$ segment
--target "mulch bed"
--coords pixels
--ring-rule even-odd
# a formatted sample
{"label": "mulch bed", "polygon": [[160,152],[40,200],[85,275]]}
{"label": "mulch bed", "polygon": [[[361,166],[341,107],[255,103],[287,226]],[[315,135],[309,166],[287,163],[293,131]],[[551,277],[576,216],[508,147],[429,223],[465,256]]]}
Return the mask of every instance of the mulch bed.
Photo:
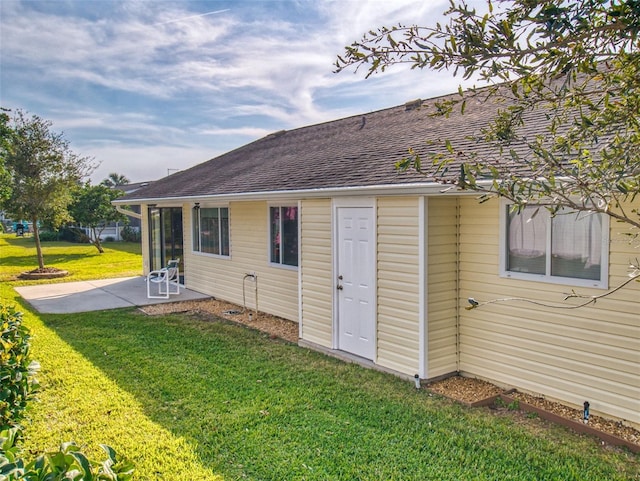
{"label": "mulch bed", "polygon": [[66,277],[69,273],[68,271],[52,267],[44,267],[31,270],[32,271],[22,272],[18,277],[19,279],[26,280],[32,280],[53,279],[57,278]]}
{"label": "mulch bed", "polygon": [[194,301],[187,301],[156,304],[142,307],[141,310],[147,314],[152,315],[180,312],[193,314],[206,318],[212,315],[253,328],[268,334],[273,338],[279,338],[297,344],[299,335],[299,328],[297,323],[262,312],[257,313],[250,309],[244,309],[240,306],[228,302],[215,299],[205,299]]}
{"label": "mulch bed", "polygon": [[500,394],[505,390],[488,382],[479,379],[457,376],[453,376],[427,385],[428,389],[432,391],[454,399],[461,402],[471,405]]}
{"label": "mulch bed", "polygon": [[431,383],[426,386],[429,390],[474,407],[481,406],[502,406],[511,405],[503,408],[535,413],[542,418],[564,425],[576,431],[593,435],[600,437],[605,442],[611,444],[625,446],[633,452],[640,452],[640,431],[617,421],[610,420],[596,415],[590,415],[588,424],[582,423],[583,411],[560,403],[513,390],[507,391],[486,381],[458,376],[454,376],[443,380]]}

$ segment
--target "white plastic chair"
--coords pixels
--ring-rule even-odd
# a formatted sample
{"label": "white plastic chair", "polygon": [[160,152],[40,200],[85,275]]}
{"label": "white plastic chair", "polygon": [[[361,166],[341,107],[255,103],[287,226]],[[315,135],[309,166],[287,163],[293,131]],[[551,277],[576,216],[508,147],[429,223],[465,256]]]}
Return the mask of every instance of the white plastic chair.
{"label": "white plastic chair", "polygon": [[[149,272],[146,279],[147,283],[147,297],[151,299],[168,299],[171,294],[180,294],[179,259],[168,261],[167,267]],[[157,285],[157,289],[152,290],[151,285],[153,284]],[[155,293],[157,291],[157,296]]]}

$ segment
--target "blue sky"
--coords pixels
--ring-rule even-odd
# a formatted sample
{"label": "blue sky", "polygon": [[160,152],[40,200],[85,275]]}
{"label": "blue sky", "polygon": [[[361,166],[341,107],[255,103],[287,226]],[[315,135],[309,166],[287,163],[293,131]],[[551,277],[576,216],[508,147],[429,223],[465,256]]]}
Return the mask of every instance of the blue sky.
{"label": "blue sky", "polygon": [[447,73],[441,74],[398,67],[365,80],[364,72],[333,74],[333,63],[346,45],[361,38],[364,32],[382,25],[407,24],[433,25],[447,8],[448,0],[307,0],[165,1],[67,0],[27,1],[0,0],[0,106],[13,109],[20,108],[53,122],[53,131],[64,133],[75,153],[94,158],[99,165],[91,177],[96,184],[113,171],[125,175],[133,182],[158,179],[176,170],[184,169],[281,129],[290,129],[398,105],[417,98],[427,98],[456,91],[460,80]]}

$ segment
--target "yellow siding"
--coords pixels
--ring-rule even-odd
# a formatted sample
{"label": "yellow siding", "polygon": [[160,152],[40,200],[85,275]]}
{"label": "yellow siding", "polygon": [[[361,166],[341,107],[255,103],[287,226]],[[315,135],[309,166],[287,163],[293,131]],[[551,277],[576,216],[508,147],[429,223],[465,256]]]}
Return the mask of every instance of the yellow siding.
{"label": "yellow siding", "polygon": [[301,223],[301,283],[302,305],[302,339],[328,348],[332,348],[332,321],[333,291],[332,274],[331,199],[303,200],[300,217]]}
{"label": "yellow siding", "polygon": [[[184,232],[186,287],[243,306],[243,279],[245,274],[255,272],[257,276],[258,310],[298,322],[298,269],[291,269],[270,265],[268,257],[268,206],[266,202],[233,202],[229,204],[230,228],[230,259],[192,252],[191,213],[187,207],[184,211]],[[255,283],[248,279],[244,283],[247,308],[255,309]]]}
{"label": "yellow siding", "polygon": [[412,374],[419,370],[419,250],[419,199],[415,197],[406,198],[384,197],[377,200],[377,300],[378,304],[377,323],[377,364],[403,373]]}
{"label": "yellow siding", "polygon": [[427,271],[427,327],[428,331],[427,364],[427,377],[431,378],[457,371],[456,321],[457,311],[457,198],[428,198],[428,246]]}
{"label": "yellow siding", "polygon": [[[640,283],[633,283],[624,289],[598,301],[596,305],[573,310],[548,308],[517,301],[495,303],[472,311],[460,310],[460,367],[461,371],[581,407],[584,401],[590,401],[592,411],[620,418],[640,425]],[[460,242],[460,303],[471,297],[482,301],[510,297],[521,297],[545,303],[570,304],[563,301],[563,293],[574,290],[587,295],[601,295],[605,290],[501,278],[498,271],[500,225],[498,201],[480,205],[475,199],[465,199],[461,201]],[[611,221],[610,287],[614,287],[626,279],[628,262],[639,254],[620,234],[625,226]]]}

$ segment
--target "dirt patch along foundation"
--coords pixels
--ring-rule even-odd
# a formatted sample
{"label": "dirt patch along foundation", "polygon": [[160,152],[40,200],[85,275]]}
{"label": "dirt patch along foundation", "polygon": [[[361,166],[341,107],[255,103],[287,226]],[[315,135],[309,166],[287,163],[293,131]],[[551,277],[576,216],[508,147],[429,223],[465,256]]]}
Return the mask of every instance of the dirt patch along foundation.
{"label": "dirt patch along foundation", "polygon": [[150,315],[156,315],[180,312],[189,312],[204,315],[212,315],[253,328],[266,333],[273,337],[280,338],[297,344],[299,332],[298,323],[265,313],[243,308],[228,302],[215,299],[205,299],[203,300],[156,304],[142,307],[142,311]]}

